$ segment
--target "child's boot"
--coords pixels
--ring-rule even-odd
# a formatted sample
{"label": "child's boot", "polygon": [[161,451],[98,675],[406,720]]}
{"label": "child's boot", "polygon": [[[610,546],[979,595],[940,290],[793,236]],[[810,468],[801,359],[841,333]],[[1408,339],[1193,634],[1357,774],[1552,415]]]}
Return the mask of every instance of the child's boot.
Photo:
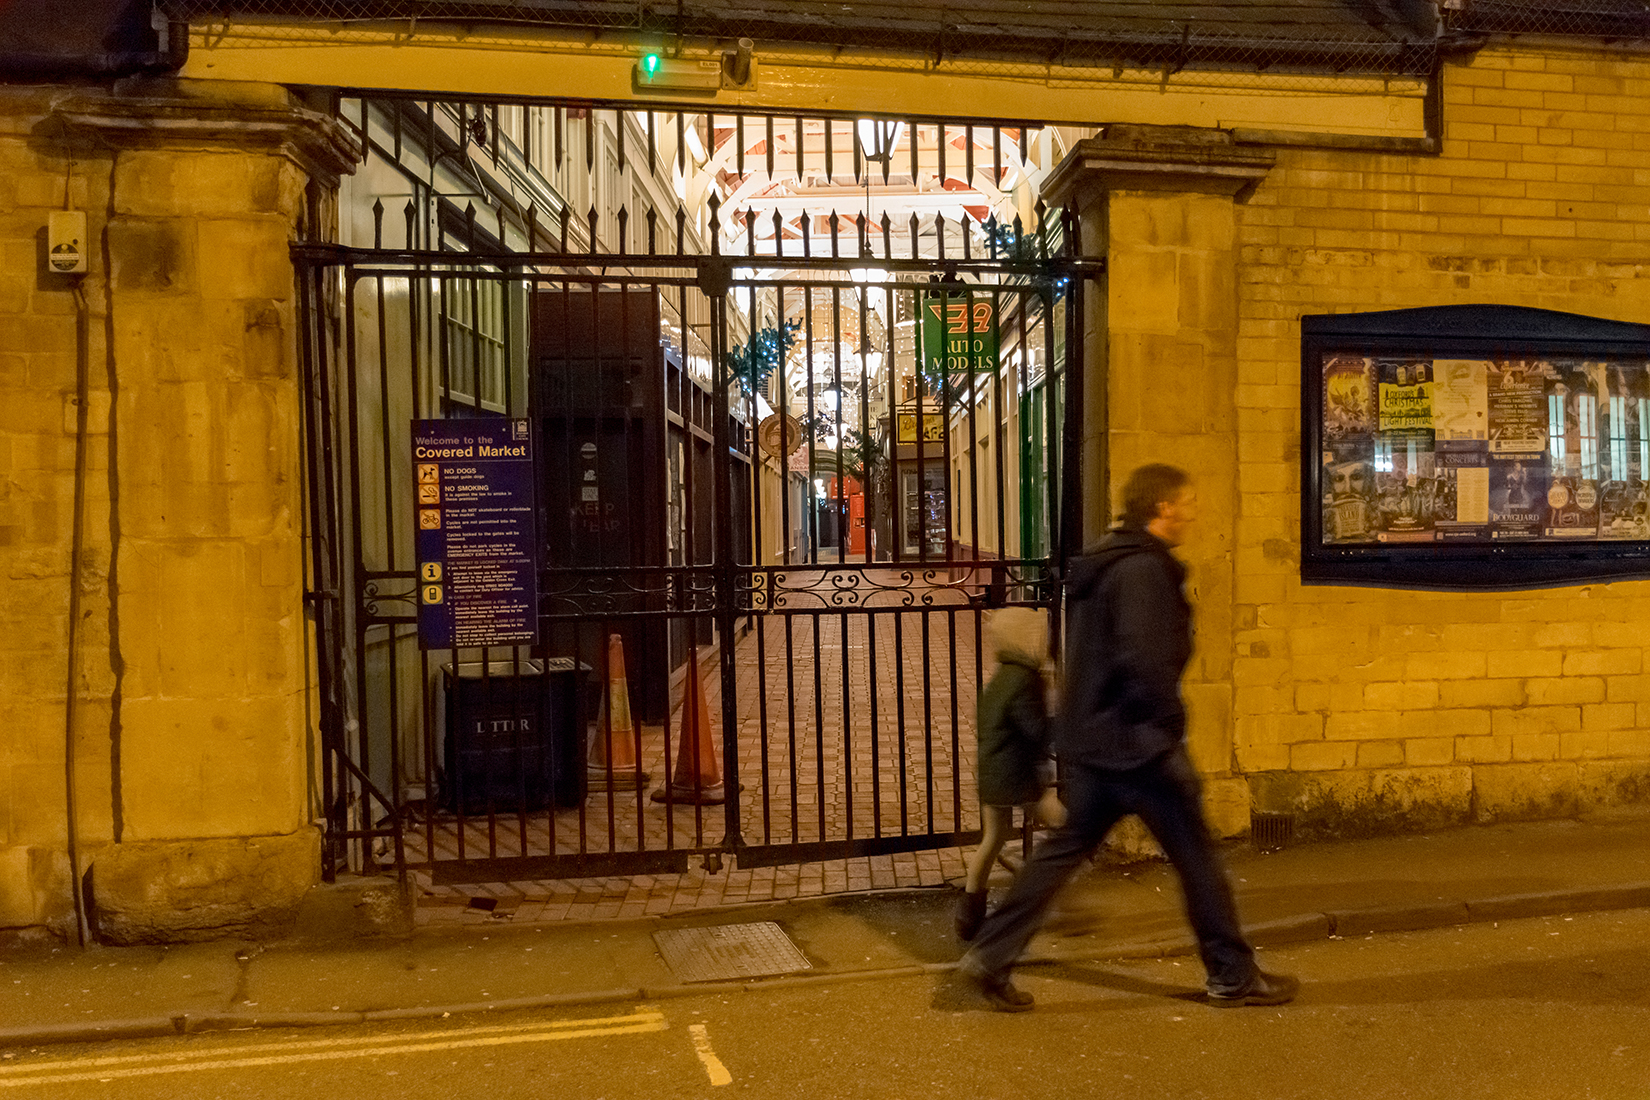
{"label": "child's boot", "polygon": [[965,891],[959,899],[955,917],[955,928],[958,938],[964,942],[971,941],[977,933],[983,922],[987,906],[988,890],[982,889],[971,892]]}

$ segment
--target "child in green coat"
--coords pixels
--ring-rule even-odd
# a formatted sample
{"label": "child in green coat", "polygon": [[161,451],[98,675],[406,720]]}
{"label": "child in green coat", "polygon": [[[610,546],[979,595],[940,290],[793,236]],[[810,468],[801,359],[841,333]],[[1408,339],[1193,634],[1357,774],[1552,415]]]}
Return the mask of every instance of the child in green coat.
{"label": "child in green coat", "polygon": [[1048,647],[1047,616],[1043,610],[1008,606],[992,614],[986,623],[988,639],[999,664],[980,696],[977,711],[978,749],[976,767],[983,831],[982,841],[968,864],[965,890],[956,915],[956,931],[961,940],[971,940],[979,928],[986,910],[990,869],[1011,833],[1013,808],[1019,806],[1057,828],[1065,821],[1065,811],[1050,785],[1050,730],[1043,671]]}

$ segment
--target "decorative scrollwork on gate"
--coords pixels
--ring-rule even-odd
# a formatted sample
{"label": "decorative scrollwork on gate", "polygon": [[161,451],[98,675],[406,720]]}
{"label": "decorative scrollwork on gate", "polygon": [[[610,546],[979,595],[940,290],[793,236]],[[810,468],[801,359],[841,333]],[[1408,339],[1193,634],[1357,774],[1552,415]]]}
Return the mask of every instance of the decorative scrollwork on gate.
{"label": "decorative scrollwork on gate", "polygon": [[[404,579],[400,577],[370,580],[363,587],[361,593],[361,609],[368,618],[384,620],[412,620],[416,618],[417,596],[416,578],[409,574]],[[381,604],[402,605],[394,608],[384,608]]]}
{"label": "decorative scrollwork on gate", "polygon": [[553,616],[614,614],[644,610],[683,613],[706,613],[717,609],[715,578],[708,570],[617,570],[610,572],[581,572],[552,570],[540,577],[540,613]]}

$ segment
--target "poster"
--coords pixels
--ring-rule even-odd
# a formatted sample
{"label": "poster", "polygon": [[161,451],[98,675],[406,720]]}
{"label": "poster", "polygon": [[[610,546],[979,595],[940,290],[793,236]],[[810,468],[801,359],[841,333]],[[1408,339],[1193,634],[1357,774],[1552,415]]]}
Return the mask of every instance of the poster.
{"label": "poster", "polygon": [[1487,439],[1488,423],[1488,397],[1486,380],[1490,364],[1481,360],[1438,360],[1433,365],[1433,427],[1439,442],[1482,442]]}
{"label": "poster", "polygon": [[1486,372],[1488,425],[1490,452],[1494,455],[1518,454],[1523,455],[1540,454],[1547,449],[1547,419],[1545,405],[1545,365],[1520,361],[1490,363]]}
{"label": "poster", "polygon": [[1565,543],[1592,540],[1650,540],[1650,364],[1642,359],[1364,356],[1336,353],[1322,357],[1320,464],[1322,545]]}
{"label": "poster", "polygon": [[415,543],[419,574],[418,622],[420,646],[426,649],[447,649],[460,646],[531,645],[538,642],[536,470],[528,419],[415,420],[412,425],[414,478],[417,496]]}
{"label": "poster", "polygon": [[1426,360],[1376,360],[1377,423],[1374,443],[1376,496],[1378,513],[1376,540],[1382,542],[1433,541],[1436,519],[1444,503],[1436,456],[1436,437],[1434,429],[1432,364]]}

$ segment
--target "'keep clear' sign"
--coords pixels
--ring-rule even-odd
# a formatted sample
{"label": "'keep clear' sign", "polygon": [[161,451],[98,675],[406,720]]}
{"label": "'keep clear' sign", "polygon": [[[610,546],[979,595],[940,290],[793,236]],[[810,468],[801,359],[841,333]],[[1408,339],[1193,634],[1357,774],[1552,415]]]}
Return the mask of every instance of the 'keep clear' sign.
{"label": "'keep clear' sign", "polygon": [[418,618],[420,645],[427,650],[466,646],[537,644],[535,467],[528,419],[497,420],[419,420],[413,422],[413,453],[417,498]]}

